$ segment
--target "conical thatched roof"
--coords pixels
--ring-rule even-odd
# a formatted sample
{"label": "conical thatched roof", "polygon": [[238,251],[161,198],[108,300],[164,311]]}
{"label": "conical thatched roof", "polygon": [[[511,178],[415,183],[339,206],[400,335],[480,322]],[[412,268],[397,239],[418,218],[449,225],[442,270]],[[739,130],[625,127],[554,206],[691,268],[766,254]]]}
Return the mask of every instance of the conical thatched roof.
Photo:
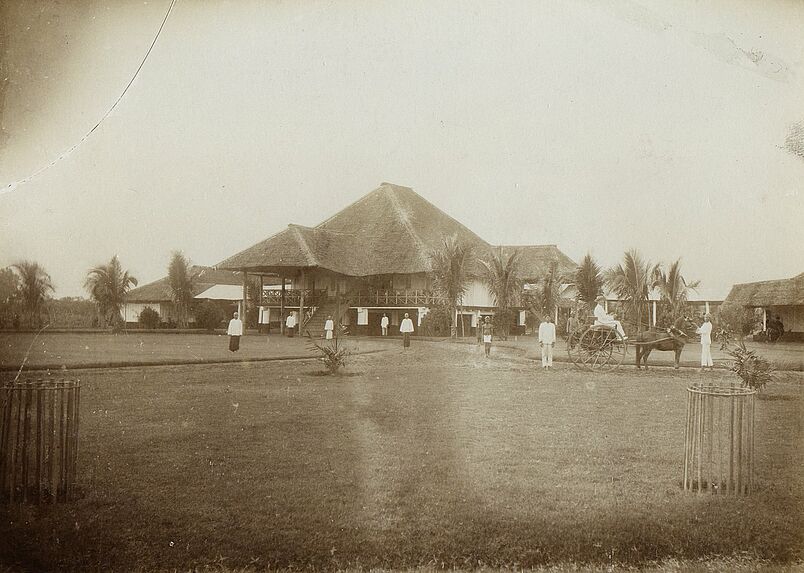
{"label": "conical thatched roof", "polygon": [[781,306],[790,305],[804,305],[804,272],[792,278],[748,283],[735,284],[726,298],[725,304],[731,303],[751,307]]}
{"label": "conical thatched roof", "polygon": [[404,274],[429,271],[429,253],[439,247],[443,237],[455,235],[459,240],[485,250],[491,246],[474,233],[417,194],[412,189],[384,182],[376,189],[314,228],[293,225],[271,237],[219,263],[217,268],[259,271],[272,271],[295,267],[320,267],[351,276],[363,276],[383,274]]}

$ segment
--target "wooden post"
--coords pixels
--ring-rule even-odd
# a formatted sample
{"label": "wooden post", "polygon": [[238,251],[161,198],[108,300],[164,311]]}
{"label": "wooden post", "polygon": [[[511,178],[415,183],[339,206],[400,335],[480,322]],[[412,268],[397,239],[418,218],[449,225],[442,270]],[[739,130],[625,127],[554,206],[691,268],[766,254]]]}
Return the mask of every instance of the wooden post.
{"label": "wooden post", "polygon": [[36,396],[36,481],[37,503],[41,505],[43,496],[43,486],[42,482],[43,470],[43,420],[44,406],[43,402],[44,392],[39,389]]}
{"label": "wooden post", "polygon": [[280,278],[281,280],[281,285],[280,308],[280,333],[283,334],[285,333],[285,319],[284,315],[285,311],[285,305],[286,289],[285,285],[286,279],[283,273]]}
{"label": "wooden post", "polygon": [[690,430],[691,408],[692,393],[688,392],[687,394],[688,398],[687,405],[685,429],[684,467],[683,470],[683,488],[686,492],[688,488],[688,476],[690,456],[689,448],[690,442]]}
{"label": "wooden post", "polygon": [[56,429],[55,423],[57,398],[58,394],[58,390],[54,387],[49,392],[51,396],[49,407],[48,424],[48,483],[49,495],[51,503],[57,503],[57,489],[54,478],[54,468],[56,449],[55,435]]}
{"label": "wooden post", "polygon": [[[244,325],[246,324],[247,304],[247,296],[248,278],[248,274],[244,268],[242,271],[243,275],[242,292],[242,307],[241,314],[240,318]],[[245,333],[245,327],[244,330]]]}
{"label": "wooden post", "polygon": [[261,328],[262,322],[264,287],[264,275],[260,274],[259,277],[258,310],[257,323],[259,329]]}
{"label": "wooden post", "polygon": [[298,324],[298,330],[299,336],[302,336],[302,331],[304,320],[304,292],[305,280],[304,269],[302,268],[300,272],[300,290],[299,288],[300,296],[299,308],[300,310]]}

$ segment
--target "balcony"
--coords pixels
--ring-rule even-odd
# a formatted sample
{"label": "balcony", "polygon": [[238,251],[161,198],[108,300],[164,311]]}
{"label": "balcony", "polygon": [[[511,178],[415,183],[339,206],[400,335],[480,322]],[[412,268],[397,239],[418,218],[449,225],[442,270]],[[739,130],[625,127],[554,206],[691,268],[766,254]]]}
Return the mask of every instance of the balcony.
{"label": "balcony", "polygon": [[[320,290],[316,289],[285,289],[285,299],[284,303],[285,307],[297,307],[300,305],[302,292],[304,295],[304,303],[306,307],[315,306],[322,298],[326,297],[327,291],[324,289]],[[277,307],[281,306],[282,294],[282,289],[273,289],[269,290],[263,290],[260,305],[268,307]]]}
{"label": "balcony", "polygon": [[430,291],[420,290],[375,290],[371,291],[361,291],[353,293],[349,295],[350,306],[367,307],[395,307],[406,306],[427,307],[446,302],[443,298],[436,295]]}

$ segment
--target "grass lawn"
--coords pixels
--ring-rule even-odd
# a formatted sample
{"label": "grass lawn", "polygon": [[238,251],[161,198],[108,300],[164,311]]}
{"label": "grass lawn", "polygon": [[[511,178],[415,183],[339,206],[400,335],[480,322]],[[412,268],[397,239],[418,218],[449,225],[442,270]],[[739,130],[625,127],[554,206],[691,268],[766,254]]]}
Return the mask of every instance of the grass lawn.
{"label": "grass lawn", "polygon": [[[52,333],[44,332],[37,337],[32,333],[0,333],[0,370],[17,370],[27,354],[26,368],[67,368],[148,364],[173,364],[234,361],[311,356],[305,337],[288,338],[276,333],[269,336],[252,334],[242,337],[240,351],[231,354],[228,349],[228,337],[222,334],[188,333],[172,334],[131,331],[127,333],[114,334],[102,333]],[[388,347],[394,342],[377,339],[359,339],[351,344],[359,351],[370,351]]]}
{"label": "grass lawn", "polygon": [[32,570],[179,570],[223,564],[228,568],[291,568],[528,567],[571,563],[639,565],[654,561],[693,562],[699,559],[744,559],[792,564],[803,558],[804,514],[802,374],[790,373],[763,393],[756,405],[756,494],[741,498],[686,494],[680,489],[687,385],[701,379],[728,380],[728,373],[657,368],[647,373],[625,368],[614,374],[587,374],[563,364],[546,374],[521,357],[498,354],[486,362],[476,346],[416,342],[412,348],[354,357],[345,377],[316,376],[321,366],[311,361],[175,366],[76,371],[82,382],[79,482],[83,498],[56,507],[0,507],[0,562]]}

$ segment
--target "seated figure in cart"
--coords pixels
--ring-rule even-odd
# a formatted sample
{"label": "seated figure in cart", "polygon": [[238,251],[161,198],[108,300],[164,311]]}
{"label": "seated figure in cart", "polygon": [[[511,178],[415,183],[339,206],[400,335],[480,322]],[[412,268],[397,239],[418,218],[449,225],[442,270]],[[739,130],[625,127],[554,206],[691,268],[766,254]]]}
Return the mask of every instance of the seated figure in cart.
{"label": "seated figure in cart", "polygon": [[605,297],[599,295],[596,300],[597,304],[594,310],[594,315],[596,319],[595,325],[599,324],[616,328],[623,340],[627,340],[628,338],[625,334],[621,322],[615,319],[614,316],[607,314],[603,305],[605,302]]}

